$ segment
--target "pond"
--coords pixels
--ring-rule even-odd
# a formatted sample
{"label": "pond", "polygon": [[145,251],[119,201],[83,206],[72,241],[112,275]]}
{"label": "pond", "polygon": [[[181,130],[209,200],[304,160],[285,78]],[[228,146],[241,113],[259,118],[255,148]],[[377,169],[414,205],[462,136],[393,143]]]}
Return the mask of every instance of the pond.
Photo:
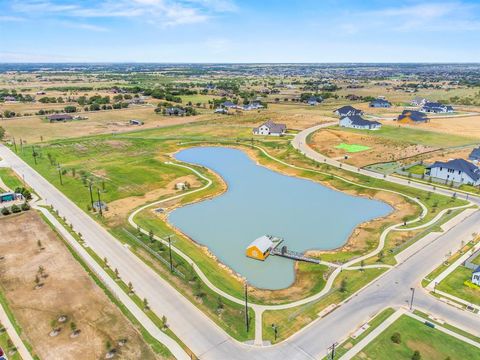
{"label": "pond", "polygon": [[184,162],[201,165],[209,168],[221,176],[228,185],[228,190],[223,194],[214,198],[175,209],[169,215],[169,222],[200,244],[204,245],[223,263],[247,279],[249,283],[257,287],[267,289],[281,289],[290,286],[294,281],[294,261],[276,256],[269,256],[264,262],[245,257],[246,247],[255,239],[266,234],[282,237],[289,249],[301,252],[311,249],[324,250],[338,248],[346,242],[353,229],[363,222],[386,215],[392,211],[391,207],[383,202],[352,196],[328,188],[312,181],[287,176],[258,165],[241,150],[221,147],[197,147],[183,150],[176,154],[176,159]]}

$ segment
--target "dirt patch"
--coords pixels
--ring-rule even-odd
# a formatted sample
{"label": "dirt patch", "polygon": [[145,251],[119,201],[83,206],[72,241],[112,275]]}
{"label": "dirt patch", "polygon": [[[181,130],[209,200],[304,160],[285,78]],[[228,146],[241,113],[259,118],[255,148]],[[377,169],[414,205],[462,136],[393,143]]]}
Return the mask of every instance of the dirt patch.
{"label": "dirt patch", "polygon": [[[313,135],[310,145],[317,151],[329,157],[339,159],[356,166],[361,167],[375,163],[395,161],[402,158],[409,157],[430,151],[435,150],[435,148],[422,145],[414,145],[406,143],[393,141],[370,135],[368,133],[360,134],[330,129],[326,129],[317,132]],[[335,148],[335,146],[340,145],[341,143],[362,145],[370,147],[371,149],[356,153],[349,153],[344,150]],[[344,155],[348,155],[348,159],[344,160]]]}
{"label": "dirt patch", "polygon": [[110,226],[114,226],[124,222],[131,212],[136,208],[147,203],[152,202],[163,196],[171,194],[179,193],[183,190],[174,189],[176,184],[182,182],[188,182],[191,188],[196,188],[201,186],[201,183],[195,175],[190,175],[178,178],[171,182],[164,188],[155,189],[142,196],[134,196],[121,199],[112,202],[108,204],[109,211],[105,212],[105,216]]}
{"label": "dirt patch", "polygon": [[[23,329],[23,333],[41,359],[99,359],[105,356],[107,343],[118,349],[118,359],[153,359],[157,358],[132,325],[87,274],[81,266],[72,256],[64,244],[36,212],[32,211],[0,220],[3,235],[0,240],[0,253],[6,257],[0,263],[0,281],[2,289],[17,320]],[[76,324],[77,329],[81,330],[79,336],[71,338],[71,322]],[[60,333],[54,337],[48,336],[53,328],[61,328]],[[38,275],[42,287],[35,290],[35,279]],[[117,342],[121,339],[127,339],[127,344],[120,348]],[[56,320],[62,315],[66,315],[67,320],[62,323]],[[42,277],[39,266],[44,268]],[[44,249],[40,250],[37,240]]]}
{"label": "dirt patch", "polygon": [[480,114],[477,116],[453,117],[447,118],[432,118],[430,122],[425,124],[419,124],[418,128],[457,135],[463,136],[470,137],[480,138]]}

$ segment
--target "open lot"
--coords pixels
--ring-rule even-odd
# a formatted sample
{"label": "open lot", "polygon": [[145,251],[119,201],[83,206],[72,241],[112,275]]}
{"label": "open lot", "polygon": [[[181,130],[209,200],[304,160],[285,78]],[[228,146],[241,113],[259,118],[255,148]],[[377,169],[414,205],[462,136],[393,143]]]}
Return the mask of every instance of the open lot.
{"label": "open lot", "polygon": [[[415,319],[403,315],[376,338],[361,352],[353,359],[358,360],[397,360],[412,359],[414,351],[419,351],[422,360],[433,360],[446,359],[457,360],[474,359],[478,358],[479,349],[473,346],[430,327]],[[391,338],[394,333],[399,333],[402,341],[398,344],[392,342]]]}
{"label": "open lot", "polygon": [[[126,359],[152,359],[159,358],[143,341],[139,333],[88,275],[82,267],[74,258],[64,244],[43,220],[33,211],[0,219],[3,234],[0,240],[0,253],[6,257],[0,263],[1,288],[26,338],[41,359],[98,359],[104,357],[108,349],[117,348],[117,358]],[[60,329],[59,335],[53,337],[49,335],[52,329]],[[81,331],[77,337],[70,337],[74,328]],[[122,338],[128,340],[124,346],[117,345]],[[42,287],[38,288],[35,280],[37,276]],[[66,316],[65,323],[58,319],[62,316]]]}

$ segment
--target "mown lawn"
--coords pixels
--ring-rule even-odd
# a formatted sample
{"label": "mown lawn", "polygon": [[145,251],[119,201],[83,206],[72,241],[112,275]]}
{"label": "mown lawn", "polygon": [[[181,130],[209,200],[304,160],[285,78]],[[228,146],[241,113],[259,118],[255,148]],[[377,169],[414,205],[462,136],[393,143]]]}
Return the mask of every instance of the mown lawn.
{"label": "mown lawn", "polygon": [[464,282],[467,280],[471,280],[472,274],[472,270],[469,269],[463,266],[459,266],[449,275],[442,281],[438,284],[436,288],[441,291],[445,292],[460,298],[477,305],[480,305],[480,289],[473,289],[465,285]]}
{"label": "mown lawn", "polygon": [[[447,359],[454,360],[479,359],[480,350],[472,345],[465,343],[438,330],[431,328],[420,322],[405,315],[403,315],[376,338],[371,343],[365,347],[363,351],[353,359],[357,360],[400,360],[411,359],[415,350],[419,351],[422,360],[442,360]],[[396,332],[401,334],[401,344],[396,344],[392,342],[391,337]]]}

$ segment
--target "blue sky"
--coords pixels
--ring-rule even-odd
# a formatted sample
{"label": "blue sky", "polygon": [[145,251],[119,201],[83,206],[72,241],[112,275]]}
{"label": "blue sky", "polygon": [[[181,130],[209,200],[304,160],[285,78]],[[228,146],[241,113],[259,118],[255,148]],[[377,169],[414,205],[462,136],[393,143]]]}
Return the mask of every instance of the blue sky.
{"label": "blue sky", "polygon": [[310,0],[285,1],[279,0],[134,0],[0,0],[0,62],[235,62],[480,62],[480,1],[444,1]]}

